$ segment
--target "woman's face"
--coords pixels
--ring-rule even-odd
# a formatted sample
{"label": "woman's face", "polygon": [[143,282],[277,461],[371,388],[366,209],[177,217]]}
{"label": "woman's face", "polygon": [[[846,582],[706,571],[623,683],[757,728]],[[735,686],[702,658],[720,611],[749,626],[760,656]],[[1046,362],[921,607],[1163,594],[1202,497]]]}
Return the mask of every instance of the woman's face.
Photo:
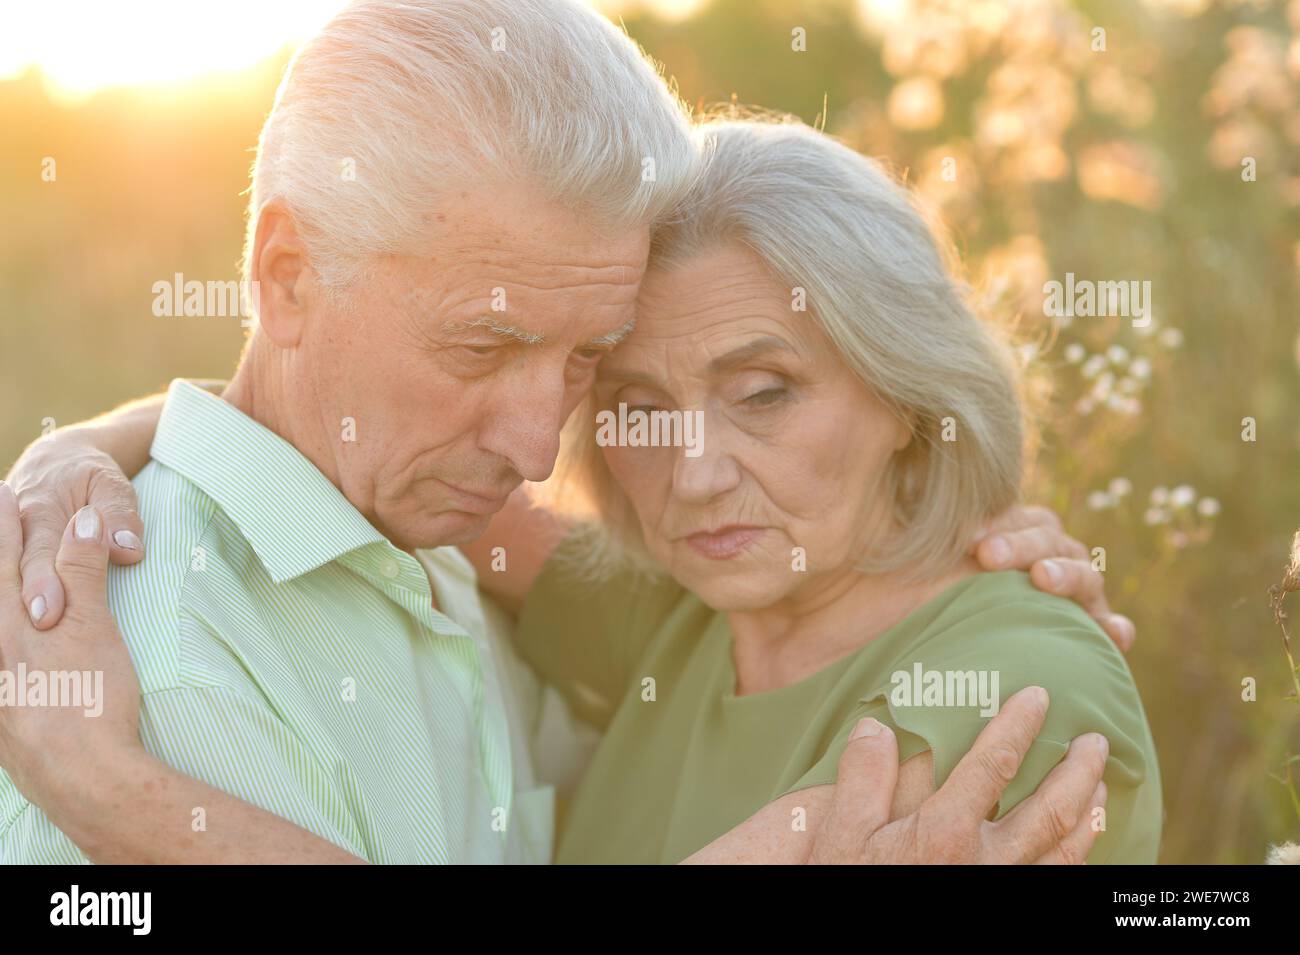
{"label": "woman's face", "polygon": [[638,299],[636,330],[601,364],[596,391],[600,409],[701,411],[702,440],[697,457],[678,447],[604,446],[605,462],[636,510],[648,549],[678,581],[719,611],[754,610],[813,594],[849,572],[866,547],[889,531],[890,502],[885,500],[881,481],[892,455],[909,441],[909,431],[842,362],[809,313],[792,309],[793,293],[771,277],[751,251],[728,244],[675,269],[648,271]]}

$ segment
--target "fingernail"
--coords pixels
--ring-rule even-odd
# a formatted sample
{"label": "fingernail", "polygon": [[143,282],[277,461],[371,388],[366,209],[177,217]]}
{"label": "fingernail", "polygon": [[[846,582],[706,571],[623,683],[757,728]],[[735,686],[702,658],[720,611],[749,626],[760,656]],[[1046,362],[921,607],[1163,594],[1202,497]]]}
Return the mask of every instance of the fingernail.
{"label": "fingernail", "polygon": [[1063,571],[1059,564],[1052,560],[1046,560],[1042,564],[1052,590],[1059,589],[1063,581]]}
{"label": "fingernail", "polygon": [[1041,710],[1045,711],[1048,709],[1050,701],[1047,691],[1043,687],[1034,686],[1027,688],[1023,691]]}
{"label": "fingernail", "polygon": [[47,602],[44,595],[37,595],[30,603],[29,613],[33,623],[38,623],[42,619],[46,612],[47,606]]}
{"label": "fingernail", "polygon": [[1089,740],[1089,744],[1100,750],[1104,757],[1109,755],[1109,743],[1104,735],[1096,733],[1088,734]]}
{"label": "fingernail", "polygon": [[141,549],[141,541],[135,533],[129,530],[123,529],[113,533],[113,539],[116,545],[124,549],[133,551]]}
{"label": "fingernail", "polygon": [[888,728],[874,718],[864,718],[857,723],[849,739],[854,740],[866,737],[873,737],[881,735],[883,733],[888,732]]}
{"label": "fingernail", "polygon": [[995,566],[1002,567],[1011,561],[1011,547],[1003,537],[995,537],[988,544],[988,554],[990,559]]}
{"label": "fingernail", "polygon": [[80,540],[87,541],[99,540],[101,531],[101,522],[99,514],[94,507],[87,505],[78,512],[74,520],[74,537]]}

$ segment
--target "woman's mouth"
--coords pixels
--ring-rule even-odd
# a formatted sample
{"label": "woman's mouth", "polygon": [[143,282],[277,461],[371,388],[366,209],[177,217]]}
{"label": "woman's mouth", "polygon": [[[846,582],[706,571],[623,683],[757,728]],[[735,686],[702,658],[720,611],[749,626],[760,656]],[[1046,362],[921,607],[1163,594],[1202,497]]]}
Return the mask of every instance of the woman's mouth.
{"label": "woman's mouth", "polygon": [[747,549],[766,530],[762,527],[731,525],[714,531],[700,532],[688,536],[684,539],[695,551],[708,558],[716,560],[724,560],[736,557]]}

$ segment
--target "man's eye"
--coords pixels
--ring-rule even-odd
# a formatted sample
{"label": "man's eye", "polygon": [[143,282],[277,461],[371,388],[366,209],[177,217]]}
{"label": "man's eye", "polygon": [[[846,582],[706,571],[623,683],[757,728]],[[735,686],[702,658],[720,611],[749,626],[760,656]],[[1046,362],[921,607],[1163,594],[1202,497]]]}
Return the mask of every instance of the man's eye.
{"label": "man's eye", "polygon": [[587,364],[594,364],[600,361],[606,355],[606,350],[595,347],[576,349],[572,354]]}
{"label": "man's eye", "polygon": [[481,357],[490,355],[496,351],[500,346],[492,345],[463,345],[459,348],[471,355]]}

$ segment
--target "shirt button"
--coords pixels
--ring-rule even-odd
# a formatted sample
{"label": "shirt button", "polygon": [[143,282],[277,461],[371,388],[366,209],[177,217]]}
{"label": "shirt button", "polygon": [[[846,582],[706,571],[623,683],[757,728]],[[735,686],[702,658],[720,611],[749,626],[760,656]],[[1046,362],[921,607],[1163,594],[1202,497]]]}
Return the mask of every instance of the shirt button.
{"label": "shirt button", "polygon": [[384,559],[380,569],[381,574],[386,578],[392,580],[397,578],[400,573],[400,567],[395,559],[389,557]]}

